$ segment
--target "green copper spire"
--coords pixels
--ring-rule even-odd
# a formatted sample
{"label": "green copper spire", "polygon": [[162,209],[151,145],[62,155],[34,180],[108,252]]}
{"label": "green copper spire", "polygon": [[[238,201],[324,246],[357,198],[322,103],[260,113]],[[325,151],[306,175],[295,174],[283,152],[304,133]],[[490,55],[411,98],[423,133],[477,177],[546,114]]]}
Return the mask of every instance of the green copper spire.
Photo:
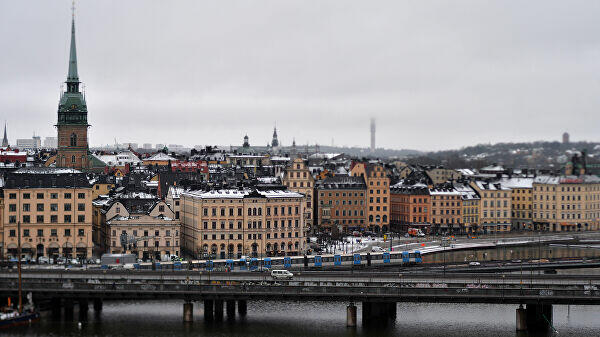
{"label": "green copper spire", "polygon": [[72,7],[73,13],[71,29],[71,39],[68,74],[66,83],[67,85],[67,90],[60,97],[58,111],[58,121],[57,125],[87,125],[87,107],[85,99],[82,92],[79,91],[79,85],[80,83],[78,75],[76,51],[74,14],[74,6]]}
{"label": "green copper spire", "polygon": [[68,73],[67,82],[79,82],[78,72],[77,67],[76,44],[75,37],[75,29],[74,16],[72,20],[71,35],[70,51],[69,68]]}

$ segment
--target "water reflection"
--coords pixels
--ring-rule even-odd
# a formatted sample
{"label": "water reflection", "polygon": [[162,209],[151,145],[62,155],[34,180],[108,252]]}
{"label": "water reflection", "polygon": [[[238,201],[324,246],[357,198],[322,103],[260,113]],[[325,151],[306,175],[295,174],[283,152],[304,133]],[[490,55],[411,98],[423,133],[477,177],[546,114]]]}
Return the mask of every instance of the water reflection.
{"label": "water reflection", "polygon": [[[61,319],[53,320],[50,313],[44,314],[42,321],[34,325],[10,330],[10,335],[23,336],[204,336],[408,336],[442,336],[446,337],[499,336],[533,336],[515,331],[515,305],[455,304],[399,303],[395,322],[388,326],[364,327],[360,324],[361,306],[357,304],[359,326],[355,328],[346,328],[346,303],[331,303],[311,302],[307,303],[285,302],[248,302],[248,315],[242,319],[237,314],[233,321],[224,320],[218,323],[204,324],[202,303],[194,303],[194,322],[183,324],[182,319],[183,301],[153,301],[139,302],[106,302],[102,312],[94,314],[91,308],[86,320],[79,320],[79,311],[75,309],[75,320],[65,320],[63,315]],[[554,306],[554,325],[562,336],[598,336],[600,332],[599,308],[592,306]],[[535,336],[550,336],[555,334],[550,332],[535,334]]]}

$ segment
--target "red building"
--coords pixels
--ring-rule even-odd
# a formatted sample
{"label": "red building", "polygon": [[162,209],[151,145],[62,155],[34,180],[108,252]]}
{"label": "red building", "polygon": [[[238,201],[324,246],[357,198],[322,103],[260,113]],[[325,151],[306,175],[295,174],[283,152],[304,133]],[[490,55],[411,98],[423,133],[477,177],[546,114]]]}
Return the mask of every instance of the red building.
{"label": "red building", "polygon": [[410,228],[419,228],[425,233],[430,232],[431,222],[431,200],[427,186],[420,184],[414,185],[395,185],[390,190],[390,215],[391,225],[394,231],[405,232]]}
{"label": "red building", "polygon": [[9,148],[4,149],[0,150],[0,162],[5,163],[18,163],[22,164],[26,162],[27,160],[27,153],[25,152],[19,152],[19,150],[18,149],[12,150]]}
{"label": "red building", "polygon": [[188,172],[201,173],[208,174],[208,163],[205,161],[171,161],[171,172]]}

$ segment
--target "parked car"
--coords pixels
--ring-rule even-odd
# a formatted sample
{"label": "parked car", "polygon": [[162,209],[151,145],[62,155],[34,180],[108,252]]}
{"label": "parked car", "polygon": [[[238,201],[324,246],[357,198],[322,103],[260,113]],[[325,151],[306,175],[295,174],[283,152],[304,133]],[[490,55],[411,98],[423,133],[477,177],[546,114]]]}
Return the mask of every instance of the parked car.
{"label": "parked car", "polygon": [[273,279],[280,280],[291,280],[293,277],[293,273],[292,273],[287,270],[272,270],[271,272],[271,276]]}
{"label": "parked car", "polygon": [[38,259],[38,263],[41,264],[46,264],[50,263],[50,258],[46,256],[40,256]]}

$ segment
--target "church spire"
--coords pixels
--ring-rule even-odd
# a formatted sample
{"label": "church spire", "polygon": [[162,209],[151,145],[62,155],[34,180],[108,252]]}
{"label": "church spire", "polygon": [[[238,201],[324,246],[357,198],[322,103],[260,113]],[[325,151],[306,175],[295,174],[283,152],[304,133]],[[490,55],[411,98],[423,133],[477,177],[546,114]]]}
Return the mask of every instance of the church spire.
{"label": "church spire", "polygon": [[73,0],[72,13],[72,19],[71,36],[70,49],[69,66],[67,80],[66,82],[68,87],[67,92],[78,92],[79,80],[77,66],[76,44],[75,37],[75,24],[74,20],[75,16],[75,9],[74,2]]}
{"label": "church spire", "polygon": [[2,142],[2,146],[3,148],[7,148],[9,145],[8,139],[7,136],[7,130],[6,121],[5,123],[4,130],[4,134]]}

